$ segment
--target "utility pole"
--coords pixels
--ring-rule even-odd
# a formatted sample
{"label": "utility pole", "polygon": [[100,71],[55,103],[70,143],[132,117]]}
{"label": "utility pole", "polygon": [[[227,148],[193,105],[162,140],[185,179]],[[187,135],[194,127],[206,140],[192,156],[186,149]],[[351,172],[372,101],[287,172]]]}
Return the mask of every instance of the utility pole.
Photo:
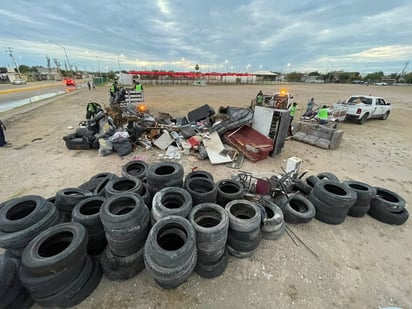
{"label": "utility pole", "polygon": [[18,67],[17,63],[13,55],[13,49],[12,47],[9,47],[5,48],[5,51],[8,52],[11,59],[18,73],[19,78],[22,79],[21,74]]}
{"label": "utility pole", "polygon": [[66,72],[68,66],[70,71],[71,69],[71,67],[69,59],[65,46],[62,45],[56,42],[51,40],[46,40],[50,43],[52,43],[62,48],[64,51],[67,63],[66,65],[65,63]]}

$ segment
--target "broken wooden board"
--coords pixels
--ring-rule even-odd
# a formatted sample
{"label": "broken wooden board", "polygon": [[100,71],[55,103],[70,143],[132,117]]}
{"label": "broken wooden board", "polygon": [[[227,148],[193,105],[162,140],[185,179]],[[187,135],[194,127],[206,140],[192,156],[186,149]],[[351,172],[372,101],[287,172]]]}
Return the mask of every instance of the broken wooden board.
{"label": "broken wooden board", "polygon": [[168,146],[174,142],[169,133],[165,130],[164,130],[163,134],[157,139],[152,143],[162,150],[165,150]]}
{"label": "broken wooden board", "polygon": [[232,160],[228,153],[227,153],[223,151],[225,148],[217,132],[214,132],[209,135],[209,138],[203,138],[203,143],[204,145],[210,161],[213,164],[220,164],[225,163],[232,162]]}

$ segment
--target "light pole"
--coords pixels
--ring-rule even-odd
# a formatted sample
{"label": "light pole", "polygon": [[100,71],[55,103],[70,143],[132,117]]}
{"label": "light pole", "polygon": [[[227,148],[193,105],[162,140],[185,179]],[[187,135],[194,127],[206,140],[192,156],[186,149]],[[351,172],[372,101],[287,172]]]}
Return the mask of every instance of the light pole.
{"label": "light pole", "polygon": [[52,43],[62,48],[63,48],[65,55],[66,59],[69,69],[70,71],[71,69],[71,67],[68,55],[65,47],[62,45],[54,41],[50,40],[47,41],[50,43]]}

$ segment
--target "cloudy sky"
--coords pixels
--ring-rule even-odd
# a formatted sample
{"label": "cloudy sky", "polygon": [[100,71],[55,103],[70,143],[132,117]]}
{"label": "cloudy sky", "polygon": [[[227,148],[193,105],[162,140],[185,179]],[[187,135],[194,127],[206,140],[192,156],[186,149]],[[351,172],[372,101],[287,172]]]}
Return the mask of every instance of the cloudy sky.
{"label": "cloudy sky", "polygon": [[357,71],[363,74],[379,71],[387,73],[399,73],[412,56],[412,28],[410,24],[412,9],[412,0],[387,1],[367,0],[290,0],[286,1],[270,0],[134,0],[111,1],[47,0],[3,0],[0,9],[0,44],[2,48],[0,55],[0,66],[13,66],[6,48],[12,47],[14,56],[18,64],[47,66],[46,57],[50,58],[53,68],[55,58],[63,67],[68,57],[69,63],[81,70],[105,71],[130,70],[193,70],[196,62],[203,72],[214,71],[249,72],[264,70],[288,72],[294,71],[307,72],[316,70],[322,73],[334,70]]}

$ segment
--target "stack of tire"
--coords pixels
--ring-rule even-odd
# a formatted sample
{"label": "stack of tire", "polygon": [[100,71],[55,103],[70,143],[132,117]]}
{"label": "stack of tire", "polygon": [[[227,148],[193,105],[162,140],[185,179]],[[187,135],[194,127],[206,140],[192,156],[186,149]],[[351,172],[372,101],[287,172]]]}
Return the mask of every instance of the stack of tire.
{"label": "stack of tire", "polygon": [[408,220],[409,216],[409,212],[405,207],[407,202],[398,194],[388,189],[380,187],[375,187],[376,191],[376,196],[371,200],[369,209],[368,214],[375,219],[384,223],[395,225],[402,225]]}
{"label": "stack of tire", "polygon": [[193,226],[187,219],[179,216],[167,216],[157,221],[151,229],[145,244],[144,255],[144,262],[148,272],[159,286],[165,289],[171,289],[176,288],[186,281],[192,273],[197,263],[196,234]]}
{"label": "stack of tire", "polygon": [[87,253],[87,231],[82,225],[74,222],[69,222],[56,225],[44,231],[37,236],[28,244],[23,253],[22,258],[22,266],[20,269],[20,278],[36,303],[43,307],[58,307],[65,308],[74,306],[80,303],[90,295],[98,285],[102,276],[102,272],[98,261],[90,257]]}
{"label": "stack of tire", "polygon": [[185,189],[189,192],[192,197],[193,203],[194,206],[201,203],[216,203],[217,195],[217,187],[215,183],[212,179],[208,178],[200,177],[193,177],[189,179],[185,179]]}
{"label": "stack of tire", "polygon": [[314,185],[312,190],[309,195],[309,199],[316,208],[315,218],[324,223],[335,225],[343,223],[347,215],[350,208],[356,203],[357,197],[356,192],[346,185],[337,181],[325,180],[318,180]]}
{"label": "stack of tire", "polygon": [[314,204],[307,198],[303,194],[297,193],[299,194],[288,194],[285,196],[278,200],[278,204],[281,208],[283,213],[284,219],[286,223],[296,224],[307,223],[311,221],[315,217],[316,211]]}
{"label": "stack of tire", "polygon": [[371,200],[375,198],[377,190],[373,187],[365,183],[357,181],[351,180],[342,182],[347,186],[356,192],[356,201],[352,207],[348,210],[348,215],[352,217],[362,217],[368,212],[370,208]]}
{"label": "stack of tire", "polygon": [[283,213],[280,207],[270,200],[263,198],[259,200],[258,204],[261,208],[262,217],[261,220],[261,226],[262,238],[268,240],[275,240],[281,237],[285,232],[286,227],[284,219]]}
{"label": "stack of tire", "polygon": [[108,198],[103,204],[100,210],[100,215],[108,244],[105,249],[101,259],[102,268],[104,273],[108,279],[118,281],[130,279],[136,275],[144,269],[143,254],[144,246],[150,226],[150,217],[149,210],[145,204],[141,196],[132,192],[115,194]]}
{"label": "stack of tire", "polygon": [[243,186],[240,182],[232,179],[221,179],[223,180],[219,180],[216,184],[217,190],[217,204],[222,205],[220,206],[225,207],[227,203],[233,200],[242,199],[243,199],[244,195],[244,191]]}
{"label": "stack of tire", "polygon": [[151,225],[153,225],[159,220],[164,217],[172,215],[180,216],[186,218],[188,217],[192,209],[192,198],[190,194],[185,189],[176,187],[166,187],[157,192],[153,197],[151,213]]}
{"label": "stack of tire", "polygon": [[159,162],[150,165],[147,171],[147,182],[151,196],[155,196],[155,193],[166,187],[182,187],[183,185],[184,170],[182,165],[178,163],[174,162]]}
{"label": "stack of tire", "polygon": [[59,212],[53,204],[42,197],[37,195],[29,195],[5,201],[0,209],[0,247],[7,249],[12,256],[20,257],[27,244],[35,237],[44,230],[59,223],[61,219]]}
{"label": "stack of tire", "polygon": [[149,185],[147,183],[147,177],[149,165],[145,161],[139,160],[134,160],[129,162],[122,166],[122,176],[127,177],[134,177],[140,179],[142,182],[142,189],[140,194],[143,198],[147,207],[151,210],[152,204],[152,196],[149,189]]}
{"label": "stack of tire", "polygon": [[59,209],[62,218],[62,222],[67,222],[71,221],[71,217],[74,206],[84,199],[93,196],[94,194],[87,190],[78,188],[66,188],[60,190],[56,192],[55,199],[55,206]]}
{"label": "stack of tire", "polygon": [[72,221],[82,224],[86,229],[88,233],[88,239],[87,252],[91,255],[99,255],[106,248],[107,242],[103,225],[101,221],[100,214],[100,210],[103,204],[107,198],[99,196],[94,196],[83,200],[74,207],[72,214]]}
{"label": "stack of tire", "polygon": [[255,203],[242,199],[238,200],[234,200],[226,204],[225,208],[228,214],[229,220],[229,229],[228,233],[227,246],[229,254],[239,258],[244,258],[252,256],[259,245],[262,237],[260,228],[261,220],[261,210]]}
{"label": "stack of tire", "polygon": [[19,274],[20,261],[6,256],[7,255],[0,255],[0,308],[9,308],[28,309],[33,305],[33,301],[29,293],[23,285],[20,279]]}
{"label": "stack of tire", "polygon": [[220,276],[226,269],[228,261],[228,254],[226,248],[226,244],[228,235],[229,223],[229,218],[226,210],[219,205],[211,203],[203,203],[195,206],[190,213],[189,220],[196,231],[197,263],[194,271],[200,276],[206,278],[214,278]]}

